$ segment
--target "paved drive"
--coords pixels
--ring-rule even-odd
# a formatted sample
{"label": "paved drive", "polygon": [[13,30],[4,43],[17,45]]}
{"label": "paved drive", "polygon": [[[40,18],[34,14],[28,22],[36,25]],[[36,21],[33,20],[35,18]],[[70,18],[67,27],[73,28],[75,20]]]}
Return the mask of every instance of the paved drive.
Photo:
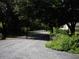
{"label": "paved drive", "polygon": [[24,37],[10,38],[5,39],[7,40],[0,40],[0,59],[79,59],[79,55],[75,55],[64,52],[61,52],[49,49],[45,47],[45,43],[48,42],[42,39],[44,39],[48,40],[46,38],[48,37],[46,36],[50,37],[47,35],[43,35],[47,33],[45,32],[41,30],[42,31],[34,31],[35,34],[31,36],[37,37],[35,38],[37,39],[33,38],[24,39]]}
{"label": "paved drive", "polygon": [[79,55],[75,55],[63,52],[61,52],[49,49],[45,47],[45,43],[48,41],[39,40],[27,39],[13,38],[7,38],[7,40],[1,40],[0,43],[0,59],[79,59]]}

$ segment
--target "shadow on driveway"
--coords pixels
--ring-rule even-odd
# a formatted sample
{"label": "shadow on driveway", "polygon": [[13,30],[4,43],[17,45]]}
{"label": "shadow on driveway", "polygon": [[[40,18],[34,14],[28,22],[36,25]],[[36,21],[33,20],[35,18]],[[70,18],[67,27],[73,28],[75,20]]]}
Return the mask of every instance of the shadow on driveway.
{"label": "shadow on driveway", "polygon": [[28,39],[39,40],[43,40],[47,41],[50,40],[50,35],[48,31],[42,30],[36,30],[34,31],[29,31],[27,36],[10,36],[7,38],[15,38],[24,39]]}
{"label": "shadow on driveway", "polygon": [[35,31],[31,31],[27,34],[29,35],[25,37],[28,39],[32,39],[39,40],[50,40],[50,37],[49,32],[48,32],[44,30],[37,30]]}

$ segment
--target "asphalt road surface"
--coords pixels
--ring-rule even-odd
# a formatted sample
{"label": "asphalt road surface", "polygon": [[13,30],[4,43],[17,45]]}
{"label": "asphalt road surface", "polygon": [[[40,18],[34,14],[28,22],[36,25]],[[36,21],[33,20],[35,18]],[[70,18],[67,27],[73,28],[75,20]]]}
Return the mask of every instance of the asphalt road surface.
{"label": "asphalt road surface", "polygon": [[13,38],[7,38],[7,40],[1,40],[0,43],[0,59],[79,59],[79,55],[69,54],[69,53],[57,51],[49,49],[45,47],[45,43],[48,41],[39,40],[27,39]]}
{"label": "asphalt road surface", "polygon": [[72,54],[64,52],[57,51],[53,50],[50,49],[45,47],[45,43],[48,41],[44,40],[39,40],[37,39],[38,40],[34,39],[30,38],[32,39],[27,39],[19,37],[17,38],[8,38],[5,40],[0,40],[0,59],[79,59],[79,55],[77,54]]}

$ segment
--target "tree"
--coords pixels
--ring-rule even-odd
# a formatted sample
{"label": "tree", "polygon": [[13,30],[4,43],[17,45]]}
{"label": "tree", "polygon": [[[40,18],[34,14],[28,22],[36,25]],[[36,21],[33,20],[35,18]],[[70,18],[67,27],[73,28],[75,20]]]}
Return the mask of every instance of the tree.
{"label": "tree", "polygon": [[76,24],[79,20],[78,21],[79,17],[79,12],[78,8],[79,10],[78,3],[79,1],[77,0],[64,0],[64,5],[63,3],[64,7],[64,10],[65,8],[64,13],[64,19],[67,20],[67,23],[66,23],[68,26],[71,32],[71,34],[72,36],[75,32],[75,28]]}
{"label": "tree", "polygon": [[20,28],[19,23],[18,13],[17,15],[15,11],[14,13],[14,7],[12,3],[13,3],[13,0],[5,0],[3,1],[4,0],[0,1],[2,4],[0,7],[1,9],[0,8],[1,12],[1,15],[0,15],[2,18],[1,17],[3,26],[3,31],[2,32],[4,37],[7,37],[4,35],[13,34],[17,34]]}
{"label": "tree", "polygon": [[76,24],[78,21],[79,16],[78,18],[79,13],[78,8],[79,8],[78,5],[78,0],[62,0],[64,1],[60,0],[52,0],[54,1],[50,0],[49,1],[47,0],[32,0],[31,3],[30,7],[29,5],[30,10],[29,8],[30,12],[29,13],[32,18],[34,18],[32,17],[37,18],[43,20],[41,21],[49,25],[49,27],[53,30],[52,28],[53,26],[58,27],[62,25],[67,24],[71,32],[71,34],[72,36],[75,32],[75,28]]}
{"label": "tree", "polygon": [[29,5],[28,6],[28,11],[29,9],[28,13],[29,11],[28,17],[34,20],[35,22],[35,19],[38,19],[43,23],[49,27],[52,32],[53,32],[53,27],[56,22],[57,21],[53,21],[53,19],[57,19],[56,18],[57,13],[56,15],[56,9],[52,7],[54,7],[52,3],[52,0],[47,1],[49,0],[31,0]]}
{"label": "tree", "polygon": [[36,27],[40,27],[41,25],[42,24],[43,24],[48,27],[51,31],[52,33],[53,31],[53,27],[59,27],[65,24],[67,24],[71,32],[71,35],[73,35],[75,31],[75,27],[77,22],[78,22],[79,16],[78,18],[79,12],[78,8],[79,8],[77,5],[78,4],[78,0],[2,0],[0,1],[2,4],[2,8],[0,5],[1,10],[0,8],[1,12],[0,10],[1,15],[4,19],[3,24],[5,23],[6,25],[2,27],[6,28],[6,32],[10,34],[13,33],[17,34],[15,33],[21,28],[19,27],[24,27],[29,28],[33,30],[33,28],[36,29]]}

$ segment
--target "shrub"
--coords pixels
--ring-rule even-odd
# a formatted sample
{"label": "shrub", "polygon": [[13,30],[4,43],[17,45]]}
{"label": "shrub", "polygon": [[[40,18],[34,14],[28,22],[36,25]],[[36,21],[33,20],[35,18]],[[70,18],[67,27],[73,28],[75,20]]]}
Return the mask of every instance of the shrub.
{"label": "shrub", "polygon": [[46,47],[51,48],[56,50],[67,51],[68,52],[79,53],[79,38],[78,40],[79,37],[76,35],[71,36],[71,37],[65,34],[62,34],[60,33],[56,35],[56,38],[50,41],[46,44]]}
{"label": "shrub", "polygon": [[68,31],[66,30],[62,30],[58,28],[53,28],[53,34],[58,34],[59,33],[64,34],[68,34]]}

